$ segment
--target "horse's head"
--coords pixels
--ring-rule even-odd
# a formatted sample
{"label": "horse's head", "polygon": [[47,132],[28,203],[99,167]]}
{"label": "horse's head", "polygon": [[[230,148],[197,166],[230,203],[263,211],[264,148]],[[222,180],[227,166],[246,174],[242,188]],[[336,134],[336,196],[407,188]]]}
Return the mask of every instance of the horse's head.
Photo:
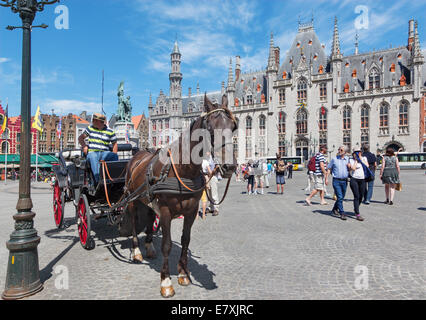
{"label": "horse's head", "polygon": [[[228,172],[233,172],[236,168],[236,161],[232,151],[232,135],[238,128],[237,122],[233,114],[228,108],[228,98],[223,94],[221,106],[217,103],[213,104],[205,94],[204,103],[204,113],[202,114],[203,128],[206,129],[210,137],[213,158],[218,156],[221,152],[222,156],[222,169]],[[227,161],[229,154],[226,153],[231,151],[232,161]],[[221,138],[221,142],[217,140]]]}

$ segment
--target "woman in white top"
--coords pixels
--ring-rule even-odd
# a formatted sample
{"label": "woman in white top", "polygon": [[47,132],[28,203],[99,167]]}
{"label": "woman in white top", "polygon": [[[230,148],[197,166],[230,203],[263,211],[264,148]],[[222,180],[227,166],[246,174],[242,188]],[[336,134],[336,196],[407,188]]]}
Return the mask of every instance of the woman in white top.
{"label": "woman in white top", "polygon": [[350,187],[353,193],[354,197],[354,209],[356,216],[357,220],[362,221],[365,219],[360,215],[359,209],[360,203],[361,205],[363,194],[364,196],[366,186],[364,170],[362,163],[368,168],[368,162],[367,158],[362,156],[362,152],[359,150],[353,152],[353,159],[350,159],[349,167],[350,171]]}

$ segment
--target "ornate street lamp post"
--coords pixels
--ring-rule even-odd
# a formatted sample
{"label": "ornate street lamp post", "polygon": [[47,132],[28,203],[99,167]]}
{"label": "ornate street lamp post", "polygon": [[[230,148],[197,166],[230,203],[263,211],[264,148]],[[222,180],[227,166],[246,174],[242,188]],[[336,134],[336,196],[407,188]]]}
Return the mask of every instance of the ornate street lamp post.
{"label": "ornate street lamp post", "polygon": [[5,289],[2,295],[2,299],[20,299],[34,294],[40,291],[43,287],[40,279],[37,247],[40,241],[37,231],[34,227],[33,219],[36,215],[31,210],[33,206],[30,192],[31,126],[31,30],[35,27],[39,27],[46,28],[46,25],[36,26],[32,26],[36,13],[44,10],[44,6],[58,2],[60,0],[44,0],[40,1],[34,0],[0,0],[0,6],[6,7],[10,7],[13,13],[18,13],[23,25],[19,27],[8,26],[7,29],[12,30],[19,28],[23,30],[22,74],[21,95],[21,139],[20,162],[19,199],[16,207],[17,212],[13,217],[15,221],[15,229],[12,233],[9,240],[6,244],[9,251],[9,256],[6,280]]}

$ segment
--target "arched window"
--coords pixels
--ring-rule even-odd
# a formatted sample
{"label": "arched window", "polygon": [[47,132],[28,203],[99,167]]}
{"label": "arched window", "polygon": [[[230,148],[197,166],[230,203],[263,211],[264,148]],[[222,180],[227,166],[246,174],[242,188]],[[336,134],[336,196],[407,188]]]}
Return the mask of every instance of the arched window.
{"label": "arched window", "polygon": [[426,152],[426,140],[423,144],[423,152]]}
{"label": "arched window", "polygon": [[363,105],[361,108],[361,145],[370,143],[369,142],[369,106],[367,105]]}
{"label": "arched window", "polygon": [[252,134],[252,119],[249,115],[246,119],[246,136],[251,136]]}
{"label": "arched window", "polygon": [[343,110],[343,130],[351,130],[351,110],[349,106],[345,106]]}
{"label": "arched window", "polygon": [[388,135],[389,133],[389,105],[385,103],[384,103],[380,105],[379,118],[379,131],[380,135]]}
{"label": "arched window", "polygon": [[259,120],[259,134],[260,136],[264,136],[266,131],[266,117],[264,115],[260,115]]}
{"label": "arched window", "polygon": [[351,109],[349,106],[345,106],[343,110],[343,144],[347,147],[347,151],[351,149]]}
{"label": "arched window", "polygon": [[399,134],[408,134],[409,132],[409,119],[408,117],[409,105],[407,101],[402,101],[399,107]]}
{"label": "arched window", "polygon": [[302,78],[303,79],[300,79],[297,85],[297,92],[298,102],[306,102],[307,100],[307,83],[306,79]]}
{"label": "arched window", "polygon": [[281,157],[285,156],[286,154],[285,136],[286,128],[286,116],[284,112],[279,112],[278,117],[278,152]]}
{"label": "arched window", "polygon": [[251,93],[250,93],[248,94],[247,94],[246,98],[247,104],[251,105],[252,103],[253,105],[253,97]]}
{"label": "arched window", "polygon": [[327,100],[327,84],[326,82],[322,82],[322,84],[321,82],[319,86],[320,92],[320,100],[323,101]]}
{"label": "arched window", "polygon": [[368,129],[369,127],[369,109],[368,105],[363,105],[361,108],[361,129]]}
{"label": "arched window", "polygon": [[246,120],[246,158],[248,159],[252,157],[252,119],[251,117],[247,117]]}
{"label": "arched window", "polygon": [[380,88],[380,74],[377,68],[373,68],[370,72],[369,77],[369,89],[378,88]]}
{"label": "arched window", "polygon": [[327,117],[328,113],[326,109],[323,107],[321,107],[319,118],[319,144],[322,145],[327,145]]}
{"label": "arched window", "polygon": [[3,154],[10,153],[9,151],[10,147],[9,149],[10,145],[9,142],[3,141],[1,147],[1,153]]}
{"label": "arched window", "polygon": [[297,113],[296,128],[296,134],[299,134],[304,135],[308,133],[307,122],[307,113],[306,111],[302,109]]}
{"label": "arched window", "polygon": [[264,115],[260,115],[259,118],[259,134],[258,141],[259,149],[257,150],[259,154],[260,157],[262,157],[266,156],[266,136],[265,138],[266,132],[266,116]]}

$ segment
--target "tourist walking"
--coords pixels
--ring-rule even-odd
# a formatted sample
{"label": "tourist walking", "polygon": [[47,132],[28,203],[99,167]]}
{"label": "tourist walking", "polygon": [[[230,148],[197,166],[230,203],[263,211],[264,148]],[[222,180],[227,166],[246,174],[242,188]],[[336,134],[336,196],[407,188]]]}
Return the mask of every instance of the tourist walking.
{"label": "tourist walking", "polygon": [[288,171],[288,177],[286,178],[291,179],[292,179],[293,168],[293,164],[290,162],[289,161],[287,165]]}
{"label": "tourist walking", "polygon": [[349,172],[350,163],[349,165],[349,159],[346,155],[346,146],[342,146],[338,149],[338,153],[335,158],[332,158],[328,166],[328,172],[333,176],[332,184],[336,198],[336,200],[331,213],[337,216],[340,215],[342,220],[346,220],[346,216],[344,212],[343,203],[346,194]]}
{"label": "tourist walking", "polygon": [[366,168],[368,171],[368,162],[367,158],[363,156],[361,150],[357,150],[352,153],[353,159],[350,159],[350,176],[351,174],[350,183],[350,187],[352,191],[354,198],[353,202],[354,204],[354,210],[357,220],[362,221],[365,219],[360,215],[359,208],[363,198],[365,191],[366,181],[365,183],[366,175]]}
{"label": "tourist walking", "polygon": [[394,196],[395,192],[396,184],[400,183],[399,174],[400,176],[400,171],[399,162],[397,156],[392,148],[388,147],[382,161],[382,165],[380,173],[380,178],[385,186],[386,204],[393,205]]}
{"label": "tourist walking", "polygon": [[370,181],[366,182],[366,189],[364,195],[364,204],[368,205],[370,204],[373,193],[374,183],[375,173],[377,165],[377,159],[375,155],[369,151],[369,146],[368,144],[364,144],[362,149],[363,153],[363,156],[367,158],[368,164],[368,166],[373,175]]}
{"label": "tourist walking", "polygon": [[[313,172],[314,186],[314,190],[310,194],[305,200],[306,204],[310,206],[312,197],[319,193],[321,201],[321,205],[325,205],[329,204],[324,200],[324,186],[329,184],[327,178],[328,174],[326,166],[325,155],[327,152],[327,146],[321,145],[319,151],[315,156],[315,171]],[[308,170],[312,171],[313,168],[309,168]]]}
{"label": "tourist walking", "polygon": [[274,165],[276,174],[276,178],[277,194],[279,194],[280,192],[280,186],[281,188],[281,194],[284,194],[285,174],[286,166],[284,160],[283,161],[277,153],[277,159],[275,164]]}
{"label": "tourist walking", "polygon": [[269,180],[269,168],[267,162],[266,164],[266,160],[264,160],[262,161],[263,177],[262,175],[264,186],[265,188],[269,188],[270,185]]}
{"label": "tourist walking", "polygon": [[210,192],[210,177],[212,173],[212,168],[211,170],[209,159],[210,161],[210,154],[211,153],[207,152],[205,157],[202,162],[202,169],[203,173],[206,183],[206,188],[203,192],[201,199],[202,205],[202,219],[204,220],[206,216],[207,205],[208,201],[206,190],[207,188],[207,192]]}
{"label": "tourist walking", "polygon": [[254,171],[253,164],[252,160],[250,160],[247,165],[246,167],[247,177],[248,175],[247,182],[247,191],[248,195],[249,195],[253,194],[254,190],[254,179],[255,174]]}

